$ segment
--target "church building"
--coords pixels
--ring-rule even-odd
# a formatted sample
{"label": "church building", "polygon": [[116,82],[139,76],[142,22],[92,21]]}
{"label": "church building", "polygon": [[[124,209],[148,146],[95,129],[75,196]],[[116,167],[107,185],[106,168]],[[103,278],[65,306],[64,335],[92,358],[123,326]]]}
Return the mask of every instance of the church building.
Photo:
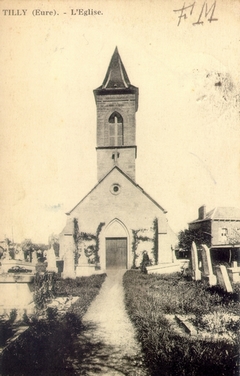
{"label": "church building", "polygon": [[84,261],[93,266],[103,271],[112,268],[128,269],[138,266],[141,261],[143,251],[146,250],[153,265],[172,262],[172,250],[176,242],[176,237],[169,225],[166,216],[166,210],[138,185],[135,178],[137,152],[136,137],[136,113],[138,109],[138,88],[132,85],[123,64],[117,48],[116,48],[111,59],[106,75],[101,86],[94,90],[97,113],[96,151],[97,155],[97,183],[87,195],[72,209],[67,214],[67,223],[60,235],[60,254],[63,259],[66,252],[73,252],[77,256],[75,262],[79,265]]}

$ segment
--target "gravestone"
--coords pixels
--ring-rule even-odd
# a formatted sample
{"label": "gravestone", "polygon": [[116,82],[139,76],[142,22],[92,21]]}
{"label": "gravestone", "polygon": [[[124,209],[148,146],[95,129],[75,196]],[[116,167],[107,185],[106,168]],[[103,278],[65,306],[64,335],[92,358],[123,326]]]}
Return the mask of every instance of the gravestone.
{"label": "gravestone", "polygon": [[206,280],[210,284],[208,285],[213,286],[217,284],[217,280],[215,275],[213,274],[212,263],[210,255],[210,251],[208,247],[205,245],[201,245],[202,265],[203,269],[202,278]]}
{"label": "gravestone", "polygon": [[52,245],[51,244],[51,248],[48,250],[47,257],[47,263],[48,263],[47,267],[47,271],[52,272],[58,273],[58,269],[56,265],[56,258],[54,249]]}
{"label": "gravestone", "polygon": [[16,268],[25,269],[25,272],[34,274],[35,272],[35,265],[34,265],[31,263],[30,262],[17,260],[11,259],[10,260],[6,258],[7,259],[1,259],[1,270],[0,274],[6,274],[10,269],[10,273],[13,273],[14,269],[13,271],[12,268]]}
{"label": "gravestone", "polygon": [[25,261],[24,260],[24,253],[21,247],[17,247],[15,254],[15,260]]}
{"label": "gravestone", "polygon": [[9,314],[13,309],[17,309],[18,312],[22,312],[33,313],[34,309],[33,300],[33,288],[34,274],[18,274],[11,273],[7,274],[0,274],[0,316],[6,313]]}
{"label": "gravestone", "polygon": [[34,308],[33,301],[33,287],[32,289],[34,278],[35,268],[32,264],[25,261],[10,259],[7,258],[1,261],[2,264],[0,278],[0,315],[7,313],[8,315],[12,309],[17,309],[18,313],[25,311],[29,313],[33,313]]}
{"label": "gravestone", "polygon": [[34,251],[32,253],[32,264],[36,265],[37,263],[37,253],[38,252]]}
{"label": "gravestone", "polygon": [[228,275],[226,267],[223,265],[221,265],[216,267],[217,277],[219,285],[226,291],[229,292],[233,292],[232,286]]}
{"label": "gravestone", "polygon": [[94,264],[90,264],[88,258],[85,253],[84,247],[82,247],[81,252],[80,258],[79,258],[77,267],[76,268],[76,276],[78,277],[85,276],[89,276],[95,274],[95,266]]}
{"label": "gravestone", "polygon": [[176,263],[177,261],[175,247],[174,249],[171,245],[172,257],[172,263]]}
{"label": "gravestone", "polygon": [[191,248],[191,255],[192,273],[192,279],[198,281],[196,280],[201,280],[201,271],[199,270],[198,263],[198,255],[196,246],[195,242],[193,242]]}
{"label": "gravestone", "polygon": [[231,282],[236,283],[240,282],[240,267],[238,267],[238,265],[236,261],[235,261],[231,264],[233,265],[229,268],[227,268],[227,271]]}
{"label": "gravestone", "polygon": [[64,263],[63,267],[62,278],[66,279],[67,278],[71,278],[75,279],[76,277],[75,271],[74,254],[73,249],[75,249],[75,246],[73,236],[72,234],[65,234],[64,237],[64,250],[63,259]]}

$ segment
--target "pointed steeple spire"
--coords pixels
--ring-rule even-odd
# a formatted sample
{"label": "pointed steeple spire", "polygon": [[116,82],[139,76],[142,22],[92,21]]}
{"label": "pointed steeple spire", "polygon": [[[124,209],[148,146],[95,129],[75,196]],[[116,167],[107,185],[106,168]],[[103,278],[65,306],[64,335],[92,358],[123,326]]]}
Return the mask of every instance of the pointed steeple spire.
{"label": "pointed steeple spire", "polygon": [[123,64],[117,47],[116,47],[113,54],[109,65],[107,71],[106,75],[101,86],[94,90],[95,101],[97,102],[97,95],[107,95],[134,94],[135,96],[136,112],[138,107],[138,88],[131,84],[124,66]]}
{"label": "pointed steeple spire", "polygon": [[119,89],[128,88],[131,84],[120,56],[118,50],[118,48],[116,47],[111,59],[105,78],[102,85],[102,88],[109,89]]}

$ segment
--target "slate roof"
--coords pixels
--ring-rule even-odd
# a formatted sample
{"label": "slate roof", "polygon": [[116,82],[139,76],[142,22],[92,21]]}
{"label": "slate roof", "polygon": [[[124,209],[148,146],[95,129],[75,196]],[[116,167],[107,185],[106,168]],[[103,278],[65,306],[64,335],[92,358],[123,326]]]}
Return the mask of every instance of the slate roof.
{"label": "slate roof", "polygon": [[109,89],[114,88],[128,88],[131,84],[120,56],[117,47],[116,47],[111,59],[105,78],[102,85],[102,88]]}
{"label": "slate roof", "polygon": [[132,94],[136,94],[136,109],[138,106],[138,88],[131,84],[125,68],[123,64],[117,47],[116,47],[111,59],[110,63],[108,67],[106,75],[101,86],[94,90],[95,99],[96,101],[96,94],[102,95],[111,94],[124,94],[128,93]]}
{"label": "slate roof", "polygon": [[166,214],[168,212],[161,206],[147,193],[127,175],[118,167],[116,166],[114,166],[104,177],[103,179],[99,181],[87,195],[76,205],[75,206],[73,209],[66,213],[66,215],[70,215],[78,205],[82,203],[91,193],[92,192],[99,186],[114,169],[116,169],[124,176],[137,188],[149,199],[159,208]]}
{"label": "slate roof", "polygon": [[212,220],[239,220],[240,222],[240,210],[239,208],[231,207],[216,207],[207,213],[206,216],[202,219],[197,219],[189,223],[203,222],[201,221]]}

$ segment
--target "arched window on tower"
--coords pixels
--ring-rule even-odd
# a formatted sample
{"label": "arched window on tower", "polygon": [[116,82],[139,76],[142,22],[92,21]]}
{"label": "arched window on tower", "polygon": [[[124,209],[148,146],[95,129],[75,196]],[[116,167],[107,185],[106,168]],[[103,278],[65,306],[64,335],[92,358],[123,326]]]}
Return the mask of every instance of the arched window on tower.
{"label": "arched window on tower", "polygon": [[109,145],[112,146],[121,146],[124,144],[123,135],[123,119],[121,115],[117,112],[113,112],[109,118],[108,123],[109,121]]}

